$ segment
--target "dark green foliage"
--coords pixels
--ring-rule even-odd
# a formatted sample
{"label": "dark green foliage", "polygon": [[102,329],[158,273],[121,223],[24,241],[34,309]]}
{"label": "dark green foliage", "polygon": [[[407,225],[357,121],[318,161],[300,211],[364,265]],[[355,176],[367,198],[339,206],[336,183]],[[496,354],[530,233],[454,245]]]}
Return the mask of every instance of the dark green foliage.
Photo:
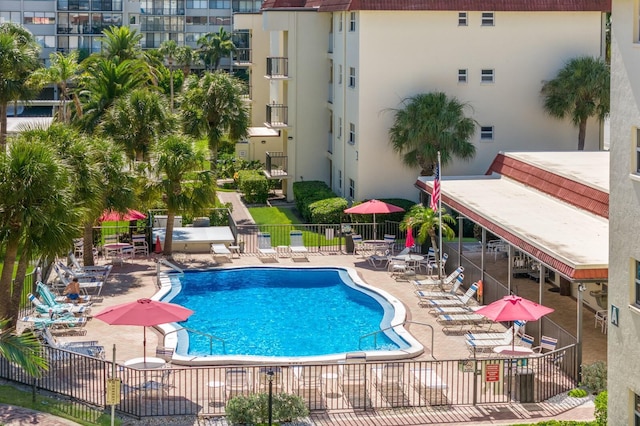
{"label": "dark green foliage", "polygon": [[583,398],[587,396],[588,394],[589,393],[585,390],[580,388],[576,388],[569,391],[568,394],[571,397],[579,398]]}
{"label": "dark green foliage", "polygon": [[245,201],[250,204],[265,204],[267,201],[269,193],[269,183],[266,178],[261,172],[253,170],[244,170],[238,172],[238,188],[244,195]]}
{"label": "dark green foliage", "polygon": [[317,201],[329,198],[333,198],[337,196],[324,182],[320,181],[303,181],[293,183],[293,193],[297,209],[303,218],[305,222],[312,223],[311,213],[309,206]]}
{"label": "dark green foliage", "polygon": [[595,393],[599,393],[606,390],[607,382],[607,364],[603,361],[597,361],[591,364],[582,364],[582,380],[581,385],[585,386]]}
{"label": "dark green foliage", "polygon": [[343,211],[348,207],[348,203],[346,199],[339,197],[335,197],[317,201],[308,206],[311,216],[310,223],[325,224],[330,224],[332,223],[336,224],[340,223],[343,216]]}
{"label": "dark green foliage", "polygon": [[595,424],[598,426],[607,426],[607,411],[608,391],[601,391],[597,396],[594,401],[595,407],[595,416],[596,420]]}
{"label": "dark green foliage", "polygon": [[[268,419],[268,404],[269,398],[267,393],[258,393],[260,394],[243,395],[239,395],[230,399],[225,409],[227,416],[227,420],[232,424],[242,424],[253,425],[257,423],[267,423]],[[297,420],[308,416],[309,412],[302,398],[296,395],[281,393],[274,393],[272,397],[272,420],[276,422],[288,422]]]}

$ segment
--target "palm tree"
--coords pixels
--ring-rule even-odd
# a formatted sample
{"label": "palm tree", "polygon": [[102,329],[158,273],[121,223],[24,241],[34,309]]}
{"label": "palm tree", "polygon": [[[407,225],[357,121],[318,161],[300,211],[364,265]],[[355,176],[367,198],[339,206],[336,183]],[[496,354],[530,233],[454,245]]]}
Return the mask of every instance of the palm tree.
{"label": "palm tree", "polygon": [[145,88],[139,88],[115,100],[111,108],[106,112],[101,127],[102,133],[109,136],[123,147],[130,160],[149,161],[149,154],[160,135],[173,131],[176,121],[167,107],[166,98],[158,92]]}
{"label": "palm tree", "polygon": [[10,362],[21,366],[27,374],[33,377],[41,377],[43,371],[48,370],[48,365],[41,353],[41,346],[34,334],[30,332],[16,335],[10,325],[9,320],[0,320],[0,356]]}
{"label": "palm tree", "polygon": [[[437,250],[438,244],[436,233],[440,227],[439,212],[431,209],[420,204],[417,204],[411,208],[405,216],[400,224],[400,229],[404,231],[408,229],[417,229],[418,233],[416,239],[419,244],[422,244],[429,238],[436,254],[436,264],[440,264],[440,259],[441,253]],[[442,236],[448,239],[454,238],[455,234],[451,226],[455,225],[456,221],[452,216],[446,213],[443,208],[442,215]],[[437,268],[439,278],[440,276],[440,268]]]}
{"label": "palm tree", "polygon": [[30,78],[40,84],[52,84],[56,85],[59,91],[59,100],[58,117],[60,122],[68,123],[70,118],[67,112],[67,107],[66,103],[69,93],[69,85],[73,85],[79,74],[80,66],[78,62],[79,53],[76,49],[66,54],[59,52],[50,53],[50,66],[47,68],[39,68]]}
{"label": "palm tree", "polygon": [[217,153],[219,143],[223,136],[228,136],[232,141],[236,141],[246,136],[249,123],[249,113],[242,97],[244,90],[244,83],[238,79],[223,72],[207,73],[201,78],[191,76],[187,81],[181,104],[183,128],[187,134],[197,137],[207,136],[210,153],[210,167],[212,171],[216,170]]}
{"label": "palm tree", "polygon": [[172,252],[172,235],[176,213],[181,211],[197,213],[215,204],[215,180],[213,174],[209,171],[201,171],[206,158],[204,152],[197,150],[193,141],[185,137],[174,135],[169,135],[162,140],[159,146],[156,171],[160,179],[156,185],[162,192],[167,209],[167,222],[163,255],[170,256]]}
{"label": "palm tree", "polygon": [[393,124],[389,131],[390,141],[394,151],[401,155],[403,163],[407,166],[414,167],[419,166],[421,170],[420,174],[424,176],[432,175],[437,161],[437,153],[441,152],[441,166],[447,165],[455,158],[469,160],[475,156],[476,148],[469,140],[474,134],[476,124],[474,120],[465,116],[464,111],[467,105],[441,92],[414,95],[402,101],[403,109],[394,109],[395,115]]}
{"label": "palm tree", "polygon": [[[40,242],[46,227],[55,227],[77,224],[79,217],[69,189],[68,169],[51,147],[45,143],[22,136],[13,141],[8,152],[0,154],[0,237],[4,250],[4,262],[0,280],[0,300],[6,301],[0,304],[0,318],[7,318],[12,325],[17,317],[19,306],[12,296],[19,297],[23,288],[12,288],[13,272],[18,256],[30,259],[33,232],[34,239]],[[73,234],[63,232],[56,241],[46,243],[50,249],[50,244],[56,244],[59,253],[64,248],[71,247]]]}
{"label": "palm tree", "polygon": [[35,93],[28,84],[30,74],[40,67],[39,56],[40,49],[34,37],[29,31],[18,25],[11,23],[0,24],[0,151],[5,150],[7,130],[7,109],[9,102],[16,101],[20,99],[30,99]]}
{"label": "palm tree", "polygon": [[174,109],[174,86],[173,82],[174,70],[174,61],[176,57],[178,48],[177,43],[173,40],[167,40],[162,43],[159,49],[159,51],[166,59],[169,66],[170,78],[170,107],[172,113]]}
{"label": "palm tree", "polygon": [[143,52],[140,45],[143,35],[127,26],[111,26],[103,31],[103,37],[101,37],[102,47],[102,56],[118,63],[126,60],[139,59],[143,58]]}
{"label": "palm tree", "polygon": [[219,63],[222,57],[229,56],[235,49],[231,34],[225,31],[223,27],[220,27],[218,33],[208,33],[198,39],[197,43],[198,43],[200,51],[200,55],[205,65],[205,69],[216,71],[218,69]]}
{"label": "palm tree", "polygon": [[191,67],[196,61],[196,57],[193,49],[189,46],[178,46],[175,57],[178,64],[182,66],[183,73],[185,78],[187,78],[191,71]]}
{"label": "palm tree", "polygon": [[610,68],[603,59],[585,56],[572,59],[562,68],[554,79],[545,83],[542,88],[542,93],[544,97],[544,108],[551,116],[561,119],[570,116],[572,123],[578,127],[578,150],[584,150],[587,121],[589,117],[595,116],[602,121],[609,112],[610,104]]}

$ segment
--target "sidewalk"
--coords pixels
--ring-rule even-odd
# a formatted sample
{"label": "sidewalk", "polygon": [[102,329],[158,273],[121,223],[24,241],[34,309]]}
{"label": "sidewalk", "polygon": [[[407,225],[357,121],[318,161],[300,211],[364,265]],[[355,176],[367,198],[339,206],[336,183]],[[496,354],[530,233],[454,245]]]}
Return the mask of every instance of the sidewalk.
{"label": "sidewalk", "polygon": [[79,424],[70,420],[69,420],[49,414],[21,407],[18,407],[4,404],[0,404],[0,424],[7,426],[29,425],[38,424],[49,426],[78,426]]}
{"label": "sidewalk", "polygon": [[241,195],[237,192],[229,192],[217,191],[217,195],[219,200],[223,203],[230,203],[232,206],[232,216],[237,225],[248,225],[255,224],[248,210],[244,204],[241,199]]}

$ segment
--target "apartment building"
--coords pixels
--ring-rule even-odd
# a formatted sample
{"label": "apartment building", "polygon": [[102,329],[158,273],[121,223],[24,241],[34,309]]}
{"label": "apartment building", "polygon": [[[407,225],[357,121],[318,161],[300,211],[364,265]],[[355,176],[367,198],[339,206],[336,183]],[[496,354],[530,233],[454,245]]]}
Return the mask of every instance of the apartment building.
{"label": "apartment building", "polygon": [[633,237],[640,234],[640,223],[634,219],[640,212],[640,96],[640,50],[640,28],[639,24],[640,0],[613,0],[612,5],[611,109],[610,202],[609,222],[610,228],[608,342],[608,425],[640,425],[640,360],[636,356],[640,351],[640,241]]}
{"label": "apartment building", "polygon": [[[532,151],[576,150],[578,130],[570,121],[551,118],[543,109],[540,91],[544,82],[553,78],[569,59],[582,55],[601,56],[603,47],[604,12],[611,8],[608,0],[573,1],[519,0],[501,2],[433,1],[268,0],[263,3],[260,19],[247,15],[235,15],[233,28],[249,31],[251,43],[263,36],[268,40],[267,51],[251,44],[252,66],[266,64],[265,73],[251,71],[252,94],[262,97],[252,99],[255,125],[278,131],[282,148],[267,157],[267,175],[286,178],[289,199],[292,182],[304,180],[324,180],[337,193],[351,200],[379,197],[403,197],[417,200],[418,192],[413,185],[419,170],[405,167],[390,146],[387,133],[394,120],[394,109],[401,108],[403,100],[416,94],[441,91],[468,104],[467,114],[477,122],[477,130],[472,140],[477,149],[477,156],[470,162],[456,161],[443,170],[448,175],[484,174],[498,152],[508,150]],[[593,119],[587,129],[586,151],[601,148],[601,125]],[[250,139],[249,146],[263,144],[259,137]]]}

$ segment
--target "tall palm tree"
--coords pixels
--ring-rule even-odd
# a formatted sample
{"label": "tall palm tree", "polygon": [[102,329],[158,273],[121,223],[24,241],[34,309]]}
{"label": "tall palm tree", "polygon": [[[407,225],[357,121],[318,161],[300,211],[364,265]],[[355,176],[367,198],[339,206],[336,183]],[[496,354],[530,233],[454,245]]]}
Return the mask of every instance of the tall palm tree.
{"label": "tall palm tree", "polygon": [[68,123],[70,119],[67,109],[67,102],[69,94],[69,86],[74,84],[79,75],[80,67],[78,61],[79,53],[76,49],[66,54],[59,52],[50,53],[50,66],[47,68],[41,68],[32,74],[31,79],[40,84],[53,84],[57,86],[59,93],[59,97],[58,120],[64,123]]}
{"label": "tall palm tree", "polygon": [[23,368],[27,374],[33,377],[41,377],[43,371],[48,370],[48,364],[41,354],[41,346],[34,334],[30,332],[16,335],[10,325],[9,320],[0,320],[0,357],[4,358],[10,362],[15,363]]}
{"label": "tall palm tree", "polygon": [[197,60],[194,50],[189,46],[178,46],[175,57],[177,62],[182,68],[185,79],[188,77],[191,71],[191,67]]}
{"label": "tall palm tree", "polygon": [[174,109],[174,83],[173,79],[174,75],[174,64],[176,57],[178,49],[177,43],[173,40],[167,40],[162,43],[158,51],[166,58],[168,64],[170,75],[170,107],[172,113]]}
{"label": "tall palm tree", "polygon": [[[52,223],[54,227],[63,223],[72,224],[77,223],[76,208],[69,189],[68,168],[50,146],[39,141],[20,137],[11,143],[8,153],[0,153],[0,237],[4,250],[4,262],[0,279],[0,300],[6,301],[0,304],[0,318],[6,318],[13,324],[17,317],[19,306],[13,302],[12,293],[21,292],[22,288],[12,288],[13,271],[19,254],[28,257],[30,253],[28,249],[22,254],[20,248],[30,241],[32,231],[37,238],[44,228]],[[58,243],[67,248],[71,246],[73,234],[62,235]],[[51,215],[61,215],[63,219]]]}
{"label": "tall palm tree", "polygon": [[198,213],[215,204],[215,180],[212,172],[202,170],[206,158],[204,152],[197,150],[193,141],[183,136],[169,135],[162,140],[159,146],[156,169],[159,179],[157,185],[163,194],[163,198],[167,208],[167,224],[165,234],[165,242],[163,254],[169,257],[172,253],[172,235],[176,213],[180,211]]}
{"label": "tall palm tree", "polygon": [[191,76],[187,81],[181,104],[183,128],[187,134],[198,137],[207,136],[210,153],[210,167],[212,171],[216,170],[217,153],[220,140],[226,135],[234,142],[246,136],[249,123],[249,113],[242,97],[244,90],[244,83],[238,79],[223,72],[207,73],[201,78]]}
{"label": "tall palm tree", "polygon": [[610,69],[608,65],[603,59],[586,56],[572,59],[562,68],[554,79],[545,83],[542,88],[542,93],[544,97],[544,108],[551,116],[561,119],[569,116],[573,124],[578,127],[578,150],[584,150],[587,122],[589,117],[596,117],[602,121],[610,111]]}
{"label": "tall palm tree", "polygon": [[118,62],[135,59],[142,59],[143,53],[140,45],[143,35],[127,26],[111,26],[103,31],[103,37],[101,37],[102,47],[102,56],[113,61]]}
{"label": "tall palm tree", "polygon": [[36,94],[28,84],[30,74],[40,67],[39,56],[40,49],[34,37],[29,31],[18,25],[11,23],[0,24],[0,150],[4,151],[6,142],[7,128],[7,109],[10,102],[22,99],[29,99]]}
{"label": "tall palm tree", "polygon": [[138,88],[115,100],[112,106],[105,115],[101,127],[103,134],[108,135],[123,147],[130,160],[149,161],[149,154],[157,140],[160,136],[172,131],[176,122],[167,105],[166,98],[158,92],[147,88]]}
{"label": "tall palm tree", "polygon": [[[400,223],[400,229],[404,231],[408,229],[417,229],[418,233],[416,239],[419,244],[422,244],[429,238],[436,254],[436,264],[440,264],[440,258],[441,254],[436,248],[438,247],[437,232],[440,227],[439,212],[431,209],[420,204],[417,204],[410,209]],[[455,225],[456,221],[452,216],[446,213],[443,208],[442,215],[442,233],[443,237],[449,239],[453,238],[455,234],[451,226]],[[437,268],[439,278],[441,273],[439,268]]]}
{"label": "tall palm tree", "polygon": [[464,110],[468,106],[454,98],[449,98],[444,92],[433,92],[425,94],[419,94],[402,100],[403,108],[391,110],[395,112],[394,122],[389,131],[390,142],[394,151],[401,155],[403,163],[410,167],[420,166],[421,170],[420,174],[424,176],[432,175],[437,161],[437,153],[441,152],[441,162],[443,166],[451,162],[455,158],[469,160],[475,156],[476,148],[469,140],[474,134],[476,124],[474,120],[465,116]]}
{"label": "tall palm tree", "polygon": [[232,39],[232,35],[220,27],[218,33],[208,33],[198,39],[198,42],[200,55],[205,65],[205,69],[216,71],[217,70],[222,57],[228,56],[236,49]]}

